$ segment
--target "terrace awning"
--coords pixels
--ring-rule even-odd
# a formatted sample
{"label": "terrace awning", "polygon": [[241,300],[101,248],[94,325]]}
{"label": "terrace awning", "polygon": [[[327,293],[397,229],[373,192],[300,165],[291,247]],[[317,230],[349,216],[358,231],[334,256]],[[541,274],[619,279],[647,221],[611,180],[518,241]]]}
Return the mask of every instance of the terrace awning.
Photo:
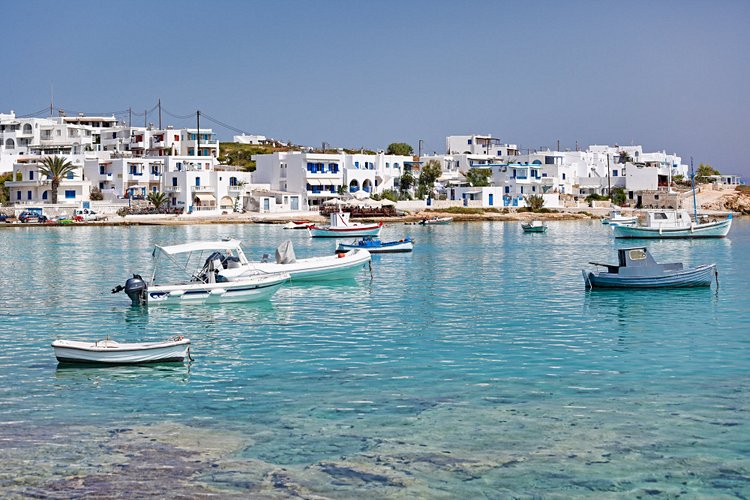
{"label": "terrace awning", "polygon": [[196,194],[194,198],[196,200],[202,202],[200,203],[212,204],[216,205],[216,199],[213,195],[209,194]]}

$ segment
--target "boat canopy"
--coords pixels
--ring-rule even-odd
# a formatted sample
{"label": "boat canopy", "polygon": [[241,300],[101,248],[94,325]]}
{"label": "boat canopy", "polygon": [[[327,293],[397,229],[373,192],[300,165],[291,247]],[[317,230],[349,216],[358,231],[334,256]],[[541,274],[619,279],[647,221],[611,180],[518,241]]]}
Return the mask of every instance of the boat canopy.
{"label": "boat canopy", "polygon": [[201,251],[230,250],[235,250],[240,248],[240,240],[230,239],[232,240],[212,241],[200,241],[191,243],[168,246],[162,246],[156,245],[155,248],[167,255],[171,255]]}

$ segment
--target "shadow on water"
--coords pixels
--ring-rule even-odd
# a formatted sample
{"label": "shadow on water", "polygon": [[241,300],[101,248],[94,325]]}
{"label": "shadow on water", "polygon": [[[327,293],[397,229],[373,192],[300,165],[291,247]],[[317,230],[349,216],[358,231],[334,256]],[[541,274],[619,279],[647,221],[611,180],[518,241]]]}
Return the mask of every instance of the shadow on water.
{"label": "shadow on water", "polygon": [[89,382],[98,383],[104,380],[123,381],[133,380],[141,384],[145,381],[165,380],[184,383],[189,382],[191,363],[170,362],[172,363],[161,363],[134,365],[125,365],[105,366],[94,364],[69,364],[59,363],[55,372],[55,380],[63,382]]}

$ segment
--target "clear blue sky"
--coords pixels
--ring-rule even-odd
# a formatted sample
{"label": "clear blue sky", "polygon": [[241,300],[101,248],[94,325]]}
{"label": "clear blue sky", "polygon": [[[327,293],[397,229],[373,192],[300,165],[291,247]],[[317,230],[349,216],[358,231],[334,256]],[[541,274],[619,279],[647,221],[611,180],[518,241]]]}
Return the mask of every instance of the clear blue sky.
{"label": "clear blue sky", "polygon": [[[557,145],[572,149],[577,144],[642,144],[647,151],[664,149],[732,173],[750,177],[750,163],[745,152],[750,126],[750,4],[747,0],[704,1],[452,1],[181,1],[14,1],[3,5],[3,77],[0,81],[0,111],[35,112],[49,105],[51,83],[56,106],[71,111],[93,112],[152,109],[159,97],[167,111],[181,116],[198,110],[244,131],[309,145],[384,148],[391,142],[425,143],[426,152],[443,152],[446,134],[488,133],[526,149]],[[164,116],[164,122],[183,127],[193,122]],[[226,140],[234,133],[205,121]]]}

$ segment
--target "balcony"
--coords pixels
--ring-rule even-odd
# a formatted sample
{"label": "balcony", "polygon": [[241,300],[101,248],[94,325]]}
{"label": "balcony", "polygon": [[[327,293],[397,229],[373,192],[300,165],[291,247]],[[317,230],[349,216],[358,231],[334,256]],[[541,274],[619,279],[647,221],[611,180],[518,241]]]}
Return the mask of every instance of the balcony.
{"label": "balcony", "polygon": [[191,186],[191,191],[194,192],[213,192],[214,190],[213,186],[203,185],[199,186]]}
{"label": "balcony", "polygon": [[179,193],[182,191],[180,186],[167,186],[165,189],[165,191],[170,192]]}

